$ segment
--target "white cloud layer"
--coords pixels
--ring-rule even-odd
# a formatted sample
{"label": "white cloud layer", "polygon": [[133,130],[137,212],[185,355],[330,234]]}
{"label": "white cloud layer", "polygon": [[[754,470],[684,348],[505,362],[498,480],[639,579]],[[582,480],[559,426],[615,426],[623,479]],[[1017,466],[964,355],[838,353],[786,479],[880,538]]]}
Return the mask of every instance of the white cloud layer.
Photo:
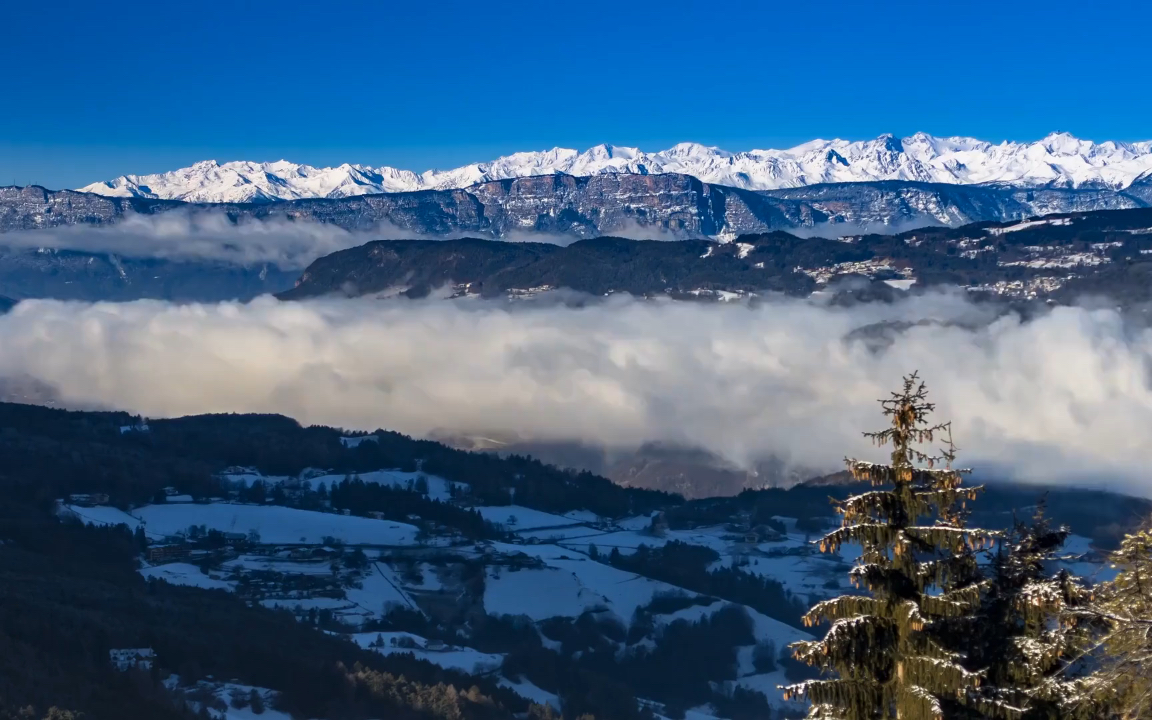
{"label": "white cloud layer", "polygon": [[[77,225],[0,234],[0,246],[21,249],[47,248],[95,253],[110,253],[130,257],[191,261],[216,261],[245,266],[269,263],[286,270],[301,270],[320,257],[375,240],[398,239],[425,239],[438,240],[463,237],[487,237],[483,232],[456,232],[446,235],[426,236],[383,223],[369,230],[347,231],[335,225],[309,221],[290,221],[280,218],[232,222],[223,212],[179,210],[148,215],[129,214],[112,226]],[[513,242],[537,242],[566,245],[581,239],[574,235],[555,235],[532,232],[515,232],[501,239]],[[667,231],[630,224],[609,234],[637,239],[673,240],[678,238]]]}
{"label": "white cloud layer", "polygon": [[223,213],[174,211],[150,215],[129,215],[111,227],[78,225],[39,230],[10,232],[0,235],[0,244],[14,248],[48,248],[176,260],[212,260],[247,266],[270,263],[285,270],[302,269],[318,257],[378,239],[416,236],[384,225],[373,232],[349,232],[334,225],[311,222],[293,222],[281,219],[230,221]]}
{"label": "white cloud layer", "polygon": [[[222,211],[175,210],[151,215],[129,214],[112,226],[77,225],[0,234],[0,246],[22,249],[48,248],[96,253],[111,253],[127,257],[156,258],[175,260],[217,261],[246,266],[270,263],[284,270],[301,270],[319,257],[376,240],[395,239],[443,239],[465,237],[487,237],[484,233],[459,231],[445,235],[427,236],[383,223],[369,230],[347,231],[335,225],[309,221],[289,221],[282,218],[230,220]],[[799,237],[832,237],[873,232],[889,234],[924,226],[929,222],[910,222],[892,225],[843,223],[788,230]],[[641,240],[680,240],[681,236],[664,229],[629,223],[602,234]],[[579,240],[579,236],[541,233],[533,231],[514,231],[500,239],[512,242],[540,242],[565,246]]]}
{"label": "white cloud layer", "polygon": [[[97,404],[158,416],[227,411],[284,413],[302,421],[368,429],[383,427],[421,436],[435,429],[512,434],[527,439],[578,440],[618,449],[656,440],[702,446],[740,464],[775,454],[799,465],[837,470],[845,454],[880,458],[883,452],[869,447],[858,434],[881,423],[875,400],[896,387],[902,374],[919,369],[939,406],[939,417],[953,419],[962,461],[1027,480],[1102,483],[1152,496],[1146,469],[1152,460],[1151,330],[1129,328],[1111,309],[1059,308],[1026,323],[1011,315],[992,319],[957,295],[937,294],[895,304],[831,308],[789,299],[756,307],[614,300],[581,308],[438,301],[379,302],[357,300],[280,303],[264,297],[249,304],[177,305],[147,301],[120,304],[29,301],[0,319],[0,377],[30,376],[57,388],[65,402]],[[854,330],[877,323],[927,320],[875,341]]]}

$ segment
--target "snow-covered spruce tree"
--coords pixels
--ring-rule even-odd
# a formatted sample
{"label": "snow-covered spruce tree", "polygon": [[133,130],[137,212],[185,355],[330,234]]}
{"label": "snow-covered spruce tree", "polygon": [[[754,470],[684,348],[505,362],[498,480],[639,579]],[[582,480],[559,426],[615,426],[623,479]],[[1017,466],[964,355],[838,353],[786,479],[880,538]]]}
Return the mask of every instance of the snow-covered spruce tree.
{"label": "snow-covered spruce tree", "polygon": [[[963,527],[964,505],[982,489],[962,487],[963,471],[951,468],[954,452],[949,424],[929,424],[928,417],[934,407],[916,373],[904,378],[902,390],[881,403],[890,427],[864,435],[880,446],[892,446],[890,464],[877,464],[851,459],[845,461],[854,478],[891,489],[870,491],[837,503],[843,524],[819,541],[822,551],[834,551],[848,542],[862,546],[862,556],[850,574],[854,584],[867,590],[868,596],[846,595],[816,604],[803,619],[810,627],[827,621],[832,624],[823,640],[793,644],[793,656],[833,676],[784,687],[786,698],[810,700],[809,718],[852,720],[895,718],[902,720],[939,720],[967,714],[951,711],[967,702],[979,685],[981,676],[965,669],[962,656],[945,646],[933,631],[934,621],[970,614],[980,600],[981,583],[973,549],[990,544],[993,534]],[[940,435],[946,448],[935,456],[920,449]]]}
{"label": "snow-covered spruce tree", "polygon": [[1132,720],[1152,718],[1152,526],[1128,535],[1110,558],[1111,564],[1120,571],[1114,580],[1100,585],[1089,613],[1106,624],[1107,629],[1094,656],[1100,661],[1099,671],[1082,684],[1082,691],[1078,698],[1085,708],[1100,708],[1093,717]]}
{"label": "snow-covered spruce tree", "polygon": [[968,653],[968,668],[982,668],[986,679],[970,705],[976,712],[971,716],[1011,720],[1057,720],[1079,716],[1081,709],[1069,702],[1080,694],[1080,682],[1071,668],[1091,639],[1093,621],[1078,614],[1090,601],[1091,593],[1080,580],[1065,570],[1050,572],[1050,567],[1069,534],[1067,527],[1053,527],[1045,515],[1045,504],[1041,501],[1030,524],[1016,522],[993,559],[988,586],[976,616],[952,624],[953,635]]}

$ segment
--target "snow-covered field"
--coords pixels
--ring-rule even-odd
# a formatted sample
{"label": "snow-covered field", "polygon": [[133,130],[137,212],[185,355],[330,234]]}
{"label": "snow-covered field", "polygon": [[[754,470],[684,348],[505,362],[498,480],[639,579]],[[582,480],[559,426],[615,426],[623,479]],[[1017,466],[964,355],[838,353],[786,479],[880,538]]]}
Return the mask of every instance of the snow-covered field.
{"label": "snow-covered field", "polygon": [[574,525],[581,522],[562,515],[557,515],[516,505],[491,507],[477,507],[476,510],[488,521],[502,525],[513,531],[523,531],[544,528],[554,528]]}
{"label": "snow-covered field", "polygon": [[[400,488],[406,488],[410,483],[415,484],[419,478],[424,478],[428,485],[427,496],[432,499],[446,501],[451,498],[450,486],[455,485],[459,491],[464,492],[468,490],[468,486],[463,483],[449,481],[441,477],[418,472],[408,472],[397,470],[378,470],[367,472],[356,473],[355,476],[368,483],[378,483],[382,485]],[[309,480],[313,489],[321,483],[325,483],[328,487],[346,480],[347,474],[331,474],[314,477]]]}
{"label": "snow-covered field", "polygon": [[321,544],[323,538],[332,537],[347,544],[399,546],[415,544],[416,527],[402,523],[329,513],[312,512],[281,506],[215,503],[180,505],[150,505],[137,509],[133,514],[146,523],[147,533],[151,536],[175,535],[186,532],[190,526],[203,526],[223,532],[258,532],[263,544]]}
{"label": "snow-covered field", "polygon": [[140,569],[140,573],[146,578],[163,580],[171,584],[198,587],[206,589],[217,589],[232,591],[235,587],[234,583],[204,574],[198,566],[186,563],[170,563],[162,565],[145,567]]}
{"label": "snow-covered field", "polygon": [[242,555],[233,560],[222,563],[222,568],[227,570],[248,571],[261,571],[292,574],[325,576],[332,573],[332,564],[327,561],[304,561],[258,555]]}
{"label": "snow-covered field", "polygon": [[[630,624],[636,609],[648,605],[658,593],[679,593],[695,598],[699,595],[669,584],[637,575],[591,559],[581,554],[556,545],[517,546],[497,543],[496,550],[509,553],[522,552],[543,561],[545,568],[527,568],[512,572],[507,568],[488,568],[484,604],[487,613],[495,615],[524,615],[536,621],[558,616],[575,617],[589,610],[603,609],[613,613],[626,627]],[[806,633],[749,609],[758,639],[775,641],[780,645],[809,637]],[[708,607],[696,606],[664,619],[665,623],[679,618],[695,620],[704,615],[713,613],[731,603],[715,603]]]}
{"label": "snow-covered field", "polygon": [[1117,576],[1118,570],[1105,561],[1102,555],[1091,547],[1091,539],[1076,535],[1070,535],[1067,539],[1060,555],[1059,565],[1074,574],[1087,580],[1092,583],[1112,581]]}
{"label": "snow-covered field", "polygon": [[[191,699],[195,697],[202,697],[202,693],[215,697],[214,706],[206,708],[207,715],[214,720],[292,720],[288,714],[276,710],[272,707],[277,694],[272,690],[231,682],[223,682],[201,681],[190,687],[179,686],[179,676],[171,675],[165,680],[165,684],[172,692],[180,694],[187,693],[194,712],[199,710],[201,703]],[[263,706],[258,714],[247,704],[253,693],[259,695]],[[234,707],[233,696],[243,698],[241,703],[244,707]]]}
{"label": "snow-covered field", "polygon": [[735,682],[736,686],[763,693],[769,699],[770,703],[779,708],[785,708],[794,712],[803,712],[806,704],[800,701],[785,701],[778,687],[790,684],[783,671],[779,669],[770,673],[755,673],[743,675]]}
{"label": "snow-covered field", "polygon": [[[240,486],[249,486],[254,482],[262,480],[268,487],[293,482],[307,482],[311,488],[316,489],[322,483],[329,488],[343,481],[351,475],[369,483],[373,482],[392,487],[405,488],[423,478],[428,484],[427,496],[432,499],[446,501],[451,498],[450,486],[454,486],[461,494],[468,491],[467,483],[449,481],[441,477],[418,472],[408,472],[395,469],[387,469],[349,474],[343,473],[327,473],[323,471],[305,471],[300,477],[274,476],[264,475],[254,468],[231,468],[229,472],[219,474],[220,478]],[[371,436],[359,438],[341,438],[352,442],[353,447]]]}
{"label": "snow-covered field", "polygon": [[108,526],[127,525],[133,532],[140,523],[139,519],[114,507],[104,506],[88,507],[64,504],[59,511],[63,515],[72,515],[85,524],[90,524],[98,526]]}
{"label": "snow-covered field", "polygon": [[524,530],[515,532],[516,537],[524,539],[533,539],[543,542],[578,545],[582,542],[596,542],[599,538],[604,536],[605,532],[583,525],[569,527],[555,528],[543,528]]}
{"label": "snow-covered field", "polygon": [[257,470],[253,468],[244,468],[229,472],[224,472],[217,476],[239,486],[249,486],[258,481],[263,482],[270,486],[296,479],[288,476],[268,476],[261,473]]}
{"label": "snow-covered field", "polygon": [[401,607],[414,610],[419,609],[411,595],[404,590],[403,583],[396,573],[387,565],[381,562],[372,563],[372,572],[361,580],[362,588],[347,588],[345,592],[347,599],[371,614],[382,616],[392,607]]}
{"label": "snow-covered field", "polygon": [[543,690],[526,679],[521,678],[518,682],[514,682],[506,678],[501,678],[498,682],[499,685],[511,689],[522,697],[541,705],[549,705],[557,710],[561,710],[560,699],[556,694]]}
{"label": "snow-covered field", "polygon": [[[489,672],[497,669],[503,664],[503,655],[484,653],[465,647],[446,646],[441,649],[427,649],[429,641],[418,635],[402,632],[369,632],[353,634],[349,637],[360,646],[386,655],[408,653],[419,659],[428,661],[448,669],[454,669],[476,674]],[[415,646],[411,648],[391,645],[392,639],[408,638]]]}
{"label": "snow-covered field", "polygon": [[636,609],[648,604],[657,593],[675,591],[675,586],[633,574],[590,559],[580,554],[555,545],[516,545],[497,543],[493,546],[500,552],[512,554],[522,552],[544,562],[546,569],[524,569],[514,572],[502,567],[499,580],[494,580],[489,574],[485,594],[485,609],[490,614],[525,615],[534,619],[565,615],[576,615],[594,607],[602,607],[614,613],[625,625],[629,624]]}

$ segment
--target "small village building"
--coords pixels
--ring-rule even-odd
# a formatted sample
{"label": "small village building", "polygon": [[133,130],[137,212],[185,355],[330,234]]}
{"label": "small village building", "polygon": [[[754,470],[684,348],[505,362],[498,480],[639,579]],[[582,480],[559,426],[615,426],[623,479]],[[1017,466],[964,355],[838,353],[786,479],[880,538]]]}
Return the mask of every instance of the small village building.
{"label": "small village building", "polygon": [[775,542],[785,540],[786,536],[775,529],[767,525],[762,524],[757,526],[752,530],[757,536],[759,542]]}
{"label": "small village building", "polygon": [[109,500],[109,496],[105,493],[77,493],[69,495],[69,499],[72,504],[87,507],[107,504]]}
{"label": "small village building", "polygon": [[119,430],[122,435],[135,432],[144,433],[150,432],[150,428],[146,419],[142,418],[132,425],[120,426]]}
{"label": "small village building", "polygon": [[669,531],[669,524],[663,511],[657,511],[651,516],[650,532],[657,537],[663,537]]}
{"label": "small village building", "polygon": [[190,553],[188,546],[182,543],[153,545],[148,547],[146,557],[150,563],[164,563],[180,561],[188,558]]}
{"label": "small village building", "polygon": [[150,648],[131,648],[127,649],[109,649],[109,658],[113,667],[122,672],[134,669],[150,670],[156,657],[154,651]]}

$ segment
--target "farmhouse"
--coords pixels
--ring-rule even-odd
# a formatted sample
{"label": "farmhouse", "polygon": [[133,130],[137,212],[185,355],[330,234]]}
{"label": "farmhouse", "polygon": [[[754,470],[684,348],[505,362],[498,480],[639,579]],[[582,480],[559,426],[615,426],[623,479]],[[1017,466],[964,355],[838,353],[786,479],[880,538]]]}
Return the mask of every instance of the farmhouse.
{"label": "farmhouse", "polygon": [[84,507],[90,507],[107,504],[109,500],[109,496],[105,493],[74,493],[69,496],[69,499],[72,504]]}
{"label": "farmhouse", "polygon": [[173,562],[185,559],[189,557],[189,548],[183,543],[173,543],[149,546],[147,550],[147,558],[150,563],[162,563]]}
{"label": "farmhouse", "polygon": [[130,649],[113,649],[109,650],[110,663],[119,671],[123,672],[134,669],[150,670],[156,655],[151,648],[132,648]]}

